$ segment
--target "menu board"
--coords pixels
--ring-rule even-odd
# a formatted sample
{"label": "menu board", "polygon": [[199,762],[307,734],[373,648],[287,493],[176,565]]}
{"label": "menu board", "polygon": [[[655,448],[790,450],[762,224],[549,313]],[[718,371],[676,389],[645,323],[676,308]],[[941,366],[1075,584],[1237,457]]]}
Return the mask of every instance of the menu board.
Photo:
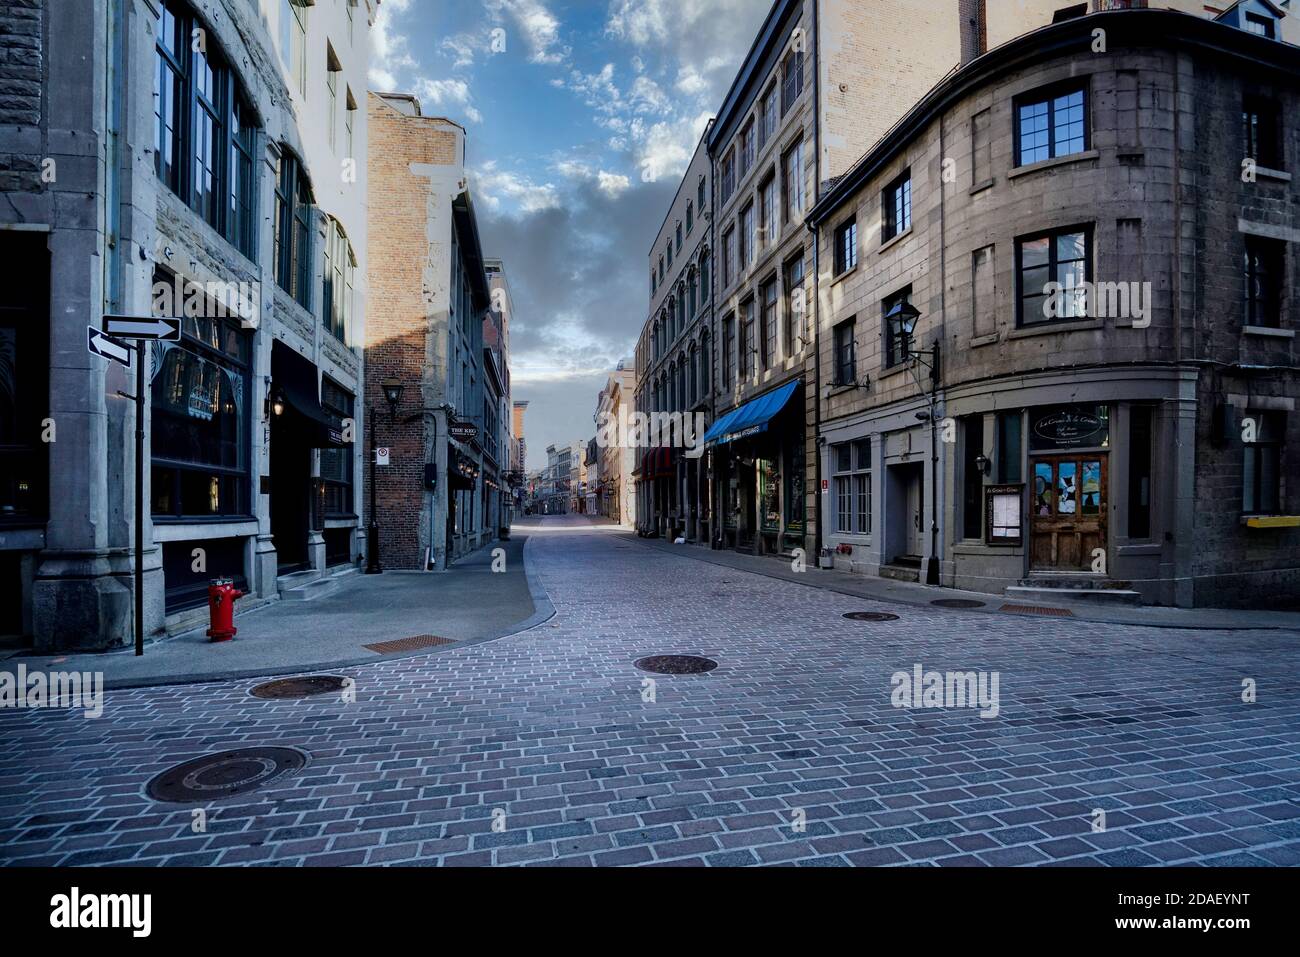
{"label": "menu board", "polygon": [[1023,544],[1023,516],[1024,486],[1020,485],[986,486],[986,544],[995,545],[1018,546]]}

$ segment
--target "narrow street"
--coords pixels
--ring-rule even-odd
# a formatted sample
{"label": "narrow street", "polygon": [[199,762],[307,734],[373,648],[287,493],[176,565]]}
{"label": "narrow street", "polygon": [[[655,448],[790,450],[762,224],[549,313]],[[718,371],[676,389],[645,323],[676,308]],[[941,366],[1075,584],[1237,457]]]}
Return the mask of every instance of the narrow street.
{"label": "narrow street", "polygon": [[[251,697],[252,680],[108,691],[102,718],[53,709],[0,709],[0,862],[30,865],[379,865],[1043,865],[1291,865],[1300,863],[1300,660],[1297,634],[1284,631],[1194,631],[980,614],[875,602],[700,561],[698,548],[673,554],[573,515],[523,525],[529,571],[554,605],[555,617],[523,633],[416,657],[338,670],[355,681],[355,702],[335,694],[282,702]],[[306,767],[246,796],[205,805],[158,804],[144,790],[158,773],[200,755],[253,745],[297,748],[309,756]],[[982,717],[978,707],[902,708],[891,704],[891,675],[927,671],[996,674],[996,716]],[[644,656],[705,655],[719,666],[702,675],[650,675],[633,664]],[[854,611],[898,614],[897,621],[847,621]],[[1257,701],[1242,702],[1245,680],[1255,683]],[[428,630],[436,634],[440,608],[429,607]],[[204,829],[194,833],[197,808],[205,810]]]}

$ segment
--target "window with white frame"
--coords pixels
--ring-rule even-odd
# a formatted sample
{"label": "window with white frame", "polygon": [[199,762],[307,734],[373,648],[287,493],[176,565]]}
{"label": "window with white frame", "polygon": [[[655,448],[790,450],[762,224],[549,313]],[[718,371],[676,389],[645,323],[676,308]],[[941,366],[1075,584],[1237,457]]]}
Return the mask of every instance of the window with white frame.
{"label": "window with white frame", "polygon": [[835,504],[835,528],[838,533],[853,535],[870,535],[872,531],[872,514],[871,483],[872,471],[870,438],[835,445],[831,448]]}

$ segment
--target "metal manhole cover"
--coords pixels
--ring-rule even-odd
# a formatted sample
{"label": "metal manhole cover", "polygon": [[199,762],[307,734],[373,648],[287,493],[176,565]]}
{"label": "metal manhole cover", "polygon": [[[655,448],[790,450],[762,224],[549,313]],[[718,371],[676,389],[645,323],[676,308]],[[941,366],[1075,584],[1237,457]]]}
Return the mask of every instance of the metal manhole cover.
{"label": "metal manhole cover", "polygon": [[253,696],[264,699],[273,700],[298,699],[340,692],[350,685],[350,679],[331,675],[319,675],[275,680],[258,685],[250,691]]}
{"label": "metal manhole cover", "polygon": [[951,609],[973,609],[986,607],[985,602],[967,599],[941,599],[930,602],[932,606]]}
{"label": "metal manhole cover", "polygon": [[718,667],[718,663],[711,659],[699,656],[687,655],[662,655],[643,658],[635,662],[635,667],[641,670],[653,673],[669,675],[683,675],[709,673]]}
{"label": "metal manhole cover", "polygon": [[308,762],[307,754],[292,748],[262,747],[229,751],[198,758],[164,771],[149,782],[145,793],[156,801],[170,803],[193,803],[213,801],[258,790],[278,779],[301,770]]}
{"label": "metal manhole cover", "polygon": [[425,635],[376,644],[364,645],[366,649],[382,655],[402,653],[455,644],[454,640],[432,635]]}
{"label": "metal manhole cover", "polygon": [[899,616],[894,614],[878,612],[861,611],[848,613],[843,615],[844,619],[861,622],[887,622],[900,620]]}

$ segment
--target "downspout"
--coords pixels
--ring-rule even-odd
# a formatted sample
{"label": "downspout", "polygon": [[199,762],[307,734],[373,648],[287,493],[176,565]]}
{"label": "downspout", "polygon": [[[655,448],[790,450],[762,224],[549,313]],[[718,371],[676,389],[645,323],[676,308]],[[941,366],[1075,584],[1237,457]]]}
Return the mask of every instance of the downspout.
{"label": "downspout", "polygon": [[[937,440],[937,422],[938,400],[942,382],[942,362],[946,325],[946,189],[940,174],[940,320],[935,343],[932,391],[935,400],[931,406],[931,444],[932,470],[931,493],[932,523],[931,562],[927,574],[927,584],[941,586],[941,555],[942,539],[939,522],[940,510],[939,488],[940,468],[939,444]],[[940,114],[939,121],[940,157],[947,157],[945,115]]]}
{"label": "downspout", "polygon": [[[822,409],[820,355],[821,332],[820,297],[820,229],[814,229],[813,301],[817,309],[814,319],[814,433],[811,439],[814,449],[815,468],[814,483],[814,514],[816,526],[815,541],[817,567],[821,566],[821,556],[824,545],[822,481],[823,477],[821,435]],[[814,72],[813,78],[814,148],[814,206],[821,198],[820,128],[821,118],[820,79],[820,45],[819,0],[811,2],[813,29]]]}
{"label": "downspout", "polygon": [[105,5],[105,33],[109,60],[106,65],[105,88],[105,178],[103,204],[105,231],[105,248],[103,265],[103,304],[105,312],[123,312],[121,299],[124,277],[124,271],[120,232],[120,153],[122,98],[121,82],[126,56],[127,32],[119,26],[125,23],[127,14],[123,7],[125,0],[110,0]]}

